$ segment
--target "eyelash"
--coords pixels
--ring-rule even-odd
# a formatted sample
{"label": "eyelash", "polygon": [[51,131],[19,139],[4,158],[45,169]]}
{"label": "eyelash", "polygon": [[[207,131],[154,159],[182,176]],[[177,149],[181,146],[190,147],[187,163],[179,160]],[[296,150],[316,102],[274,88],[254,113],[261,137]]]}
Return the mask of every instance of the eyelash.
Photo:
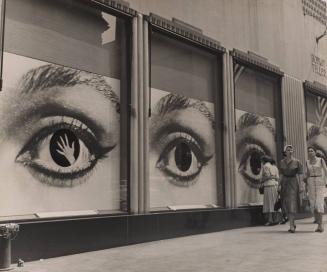
{"label": "eyelash", "polygon": [[[49,185],[59,187],[71,187],[84,182],[90,174],[98,160],[105,158],[107,153],[111,151],[115,146],[115,145],[108,147],[103,147],[98,143],[96,138],[92,132],[82,123],[76,119],[68,117],[59,117],[55,116],[48,126],[45,127],[40,130],[28,141],[16,157],[16,162],[22,163],[25,166],[29,167],[33,175],[37,177],[42,182]],[[88,165],[82,169],[75,167],[74,171],[68,168],[68,172],[58,168],[57,171],[52,170],[34,161],[37,156],[38,146],[50,136],[54,134],[57,130],[66,129],[72,131],[76,136],[78,140],[81,140],[91,154],[91,158]],[[70,123],[66,121],[70,119]]]}
{"label": "eyelash", "polygon": [[[177,186],[182,187],[187,187],[196,183],[196,178],[200,173],[202,169],[214,155],[205,156],[203,150],[190,134],[182,132],[175,132],[167,136],[171,139],[164,147],[160,155],[156,165],[162,171],[169,177],[168,181]],[[187,156],[191,156],[188,168],[184,172],[176,163],[176,157],[177,147],[181,148],[184,144],[189,150],[192,153]],[[169,154],[175,149],[175,161],[176,169],[172,169],[169,163]],[[182,173],[189,170],[193,164],[193,158],[198,161],[196,167],[198,168],[190,174]]]}

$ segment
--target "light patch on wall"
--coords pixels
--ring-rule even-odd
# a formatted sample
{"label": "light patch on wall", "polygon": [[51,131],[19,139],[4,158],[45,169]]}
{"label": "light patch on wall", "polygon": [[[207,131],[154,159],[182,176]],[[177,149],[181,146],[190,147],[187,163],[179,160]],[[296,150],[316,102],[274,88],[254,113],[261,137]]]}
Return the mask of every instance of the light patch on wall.
{"label": "light patch on wall", "polygon": [[102,12],[102,16],[104,20],[108,23],[108,29],[104,32],[103,32],[101,36],[102,40],[102,45],[115,41],[116,29],[116,17],[113,16],[109,14]]}

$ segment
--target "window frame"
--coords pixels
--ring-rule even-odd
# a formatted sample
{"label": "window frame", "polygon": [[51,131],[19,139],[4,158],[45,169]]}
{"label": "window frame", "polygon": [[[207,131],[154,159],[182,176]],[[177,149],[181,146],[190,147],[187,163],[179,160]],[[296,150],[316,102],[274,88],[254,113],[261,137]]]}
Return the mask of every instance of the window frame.
{"label": "window frame", "polygon": [[[216,171],[217,191],[221,188],[217,185],[221,184],[221,187],[223,199],[222,200],[223,206],[202,208],[186,208],[188,210],[226,209],[225,173],[224,152],[223,143],[224,145],[224,122],[225,108],[223,96],[223,69],[224,57],[226,50],[219,42],[202,34],[202,31],[192,26],[174,18],[171,21],[152,13],[144,19],[148,22],[148,36],[146,38],[149,45],[149,64],[148,62],[149,83],[149,116],[151,116],[151,43],[152,32],[156,33],[184,44],[204,51],[213,55],[216,59],[217,74],[215,79],[216,81],[216,90],[214,90],[215,120],[216,125],[215,132]],[[149,207],[150,199],[147,199],[147,211],[152,213],[157,212],[167,212],[167,209],[158,209],[155,207]],[[151,198],[149,192],[144,194],[150,198]],[[216,204],[218,201],[218,194],[217,192]],[[178,209],[176,210],[168,210],[171,211],[181,211]],[[150,179],[150,175],[146,178]],[[145,188],[145,190],[149,190],[149,188]],[[181,210],[186,210],[183,207]]]}
{"label": "window frame", "polygon": [[[284,137],[282,105],[282,80],[285,73],[277,66],[269,63],[268,59],[249,51],[247,53],[240,50],[234,48],[230,53],[232,57],[233,67],[233,71],[235,66],[237,64],[245,67],[256,73],[262,74],[268,76],[277,81],[277,85],[278,91],[274,105],[274,110],[276,113],[276,133],[275,137],[276,145],[276,162],[278,166],[282,158],[282,153],[284,142]],[[232,200],[236,207],[249,207],[252,205],[240,205],[237,201],[237,181],[235,177],[234,184],[235,192],[233,196],[236,199]],[[234,71],[233,73],[233,80],[234,102],[234,112],[236,112],[236,91],[235,76]],[[236,123],[237,123],[235,118],[235,133],[236,131]],[[237,171],[235,166],[235,172]],[[235,156],[235,161],[237,159]]]}
{"label": "window frame", "polygon": [[[308,109],[307,106],[306,99],[308,95],[312,95],[316,97],[321,97],[327,100],[327,86],[317,82],[311,82],[306,80],[306,81],[303,82],[304,104],[305,116],[305,133],[306,146],[307,144],[309,139],[308,136],[308,132],[309,132],[307,128],[308,121],[307,116]],[[307,159],[307,155],[305,152],[305,160]]]}
{"label": "window frame", "polygon": [[[120,190],[120,210],[95,210],[97,214],[68,215],[39,218],[36,213],[18,215],[0,216],[0,223],[14,222],[19,223],[43,222],[75,220],[81,220],[91,218],[117,217],[118,216],[131,214],[131,201],[130,197],[131,185],[131,178],[130,167],[131,163],[130,156],[131,150],[130,146],[131,134],[130,126],[131,120],[130,116],[131,110],[131,101],[132,79],[133,73],[132,69],[133,47],[134,46],[132,33],[133,29],[133,19],[137,16],[137,12],[129,7],[119,2],[111,0],[70,0],[77,4],[80,3],[86,7],[92,9],[96,9],[100,11],[124,20],[126,25],[126,48],[123,56],[122,69],[121,69],[126,77],[125,87],[120,84],[122,90],[120,94],[120,112],[121,116],[120,125],[120,139],[121,143],[120,156],[120,187],[122,187],[122,182],[126,183],[126,194]],[[3,77],[3,61],[5,34],[6,4],[6,0],[0,0],[1,12],[0,18],[1,22],[0,28],[1,34],[1,51],[0,56],[1,60],[0,73],[0,96],[1,92]],[[122,133],[126,133],[126,136],[122,137]],[[122,211],[122,205],[126,208]],[[126,204],[121,204],[124,200]],[[124,178],[122,178],[122,173],[124,174]],[[57,214],[61,214],[59,210]]]}

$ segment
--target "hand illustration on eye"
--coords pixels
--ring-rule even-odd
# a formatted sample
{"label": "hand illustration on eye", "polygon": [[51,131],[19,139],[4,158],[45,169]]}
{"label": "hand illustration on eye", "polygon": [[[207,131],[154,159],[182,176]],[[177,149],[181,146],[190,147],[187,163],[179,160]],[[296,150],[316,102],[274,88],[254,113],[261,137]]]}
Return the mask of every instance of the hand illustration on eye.
{"label": "hand illustration on eye", "polygon": [[74,165],[73,164],[75,161],[76,160],[74,156],[75,146],[75,141],[72,142],[71,147],[69,144],[68,138],[66,134],[64,134],[65,138],[64,140],[63,137],[60,136],[60,142],[58,141],[57,143],[60,149],[56,149],[57,152],[62,155],[69,161],[70,165]]}

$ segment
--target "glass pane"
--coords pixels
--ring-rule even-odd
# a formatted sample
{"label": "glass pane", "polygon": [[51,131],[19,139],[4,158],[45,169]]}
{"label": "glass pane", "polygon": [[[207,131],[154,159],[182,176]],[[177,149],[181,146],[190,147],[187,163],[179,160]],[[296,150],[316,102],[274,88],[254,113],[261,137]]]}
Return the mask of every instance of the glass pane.
{"label": "glass pane", "polygon": [[126,87],[122,84],[126,78],[122,63],[126,56],[125,26],[124,21],[84,5],[79,1],[23,0],[7,1],[6,12],[3,71],[4,87],[0,97],[1,134],[0,139],[0,167],[5,186],[0,192],[0,216],[5,215],[31,214],[44,212],[81,211],[120,210],[126,203],[126,194],[121,194],[121,190],[126,191],[126,184],[120,182],[126,178],[121,177],[121,132],[120,115],[121,95]]}
{"label": "glass pane", "polygon": [[207,52],[185,44],[157,33],[153,33],[151,40],[151,100],[152,114],[150,122],[150,207],[155,208],[162,208],[170,206],[197,207],[193,205],[223,205],[222,179],[217,176],[217,162],[215,131],[216,127],[215,104],[214,104],[218,78],[217,57]]}
{"label": "glass pane", "polygon": [[317,153],[327,161],[327,121],[326,123],[327,115],[327,98],[307,92],[305,97],[306,105],[307,134],[307,145],[315,147]]}
{"label": "glass pane", "polygon": [[236,182],[237,194],[237,204],[242,205],[257,204],[262,203],[262,195],[260,195],[258,190],[261,179],[261,156],[268,155],[277,161],[276,144],[276,99],[278,88],[278,81],[264,74],[255,71],[235,63],[234,76],[235,90],[236,140],[236,164],[237,178]]}

